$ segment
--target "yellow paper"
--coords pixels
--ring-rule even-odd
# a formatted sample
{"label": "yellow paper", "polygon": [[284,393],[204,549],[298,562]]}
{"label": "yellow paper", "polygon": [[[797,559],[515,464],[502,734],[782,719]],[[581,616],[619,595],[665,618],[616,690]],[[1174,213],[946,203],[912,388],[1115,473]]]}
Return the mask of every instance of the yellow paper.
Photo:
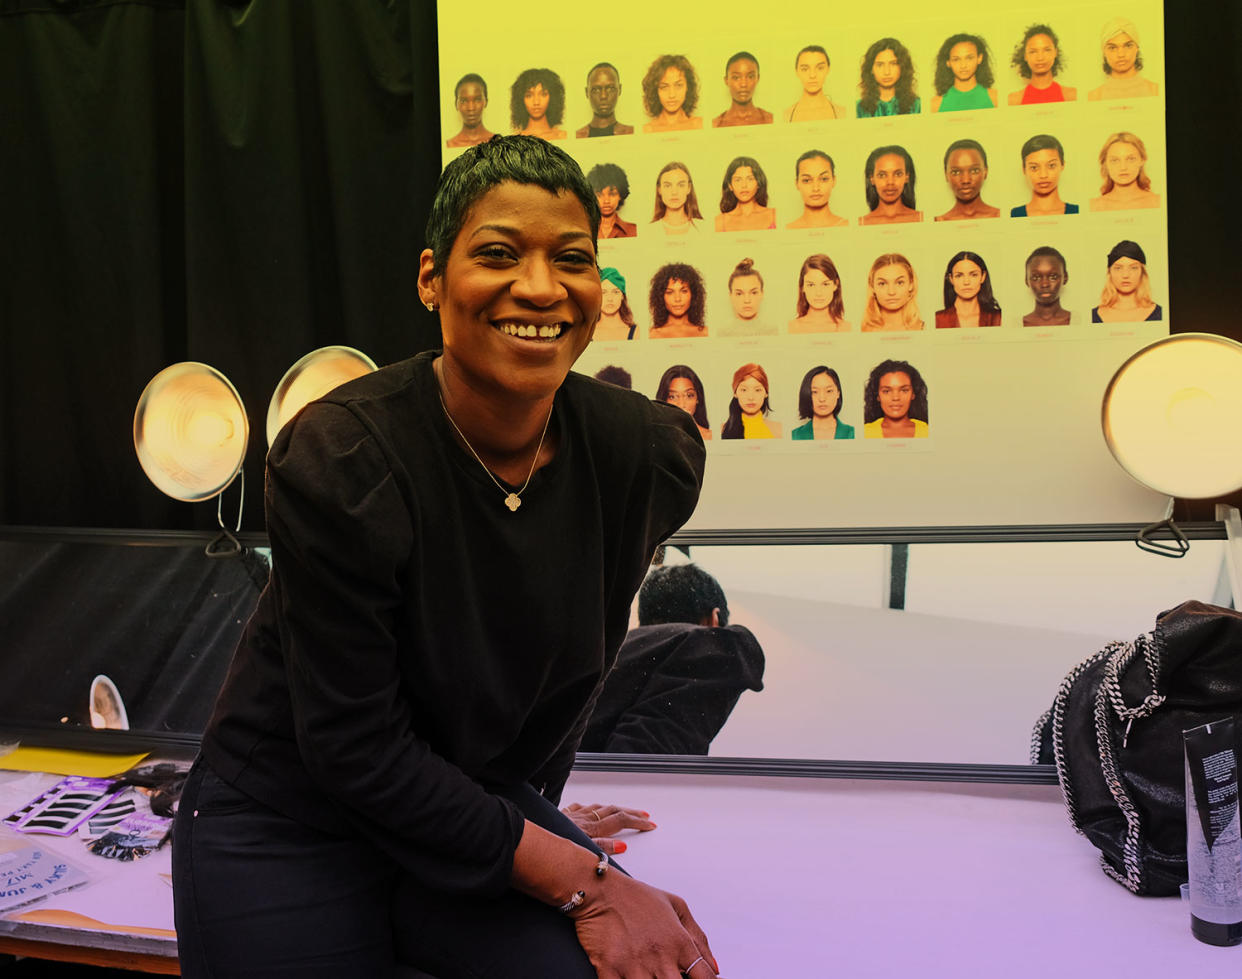
{"label": "yellow paper", "polygon": [[0,769],[93,777],[109,777],[129,769],[147,757],[148,753],[122,754],[91,752],[20,746],[12,752],[0,757]]}

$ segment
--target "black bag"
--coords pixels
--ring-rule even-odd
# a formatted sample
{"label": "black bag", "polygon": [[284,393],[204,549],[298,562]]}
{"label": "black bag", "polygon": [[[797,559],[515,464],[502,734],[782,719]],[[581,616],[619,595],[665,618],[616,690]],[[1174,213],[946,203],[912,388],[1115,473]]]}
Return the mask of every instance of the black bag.
{"label": "black bag", "polygon": [[1031,745],[1031,763],[1055,763],[1070,822],[1100,850],[1103,872],[1137,895],[1175,895],[1187,877],[1183,739],[1181,731],[1242,712],[1242,613],[1190,600],[1158,616],[1155,629],[1131,642],[1113,642],[1068,673],[1051,708],[1036,722]]}

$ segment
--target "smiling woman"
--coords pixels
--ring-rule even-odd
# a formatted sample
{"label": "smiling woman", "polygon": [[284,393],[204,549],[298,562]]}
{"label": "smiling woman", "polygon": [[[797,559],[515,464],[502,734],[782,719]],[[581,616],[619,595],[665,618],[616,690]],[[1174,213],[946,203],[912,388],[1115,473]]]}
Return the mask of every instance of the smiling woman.
{"label": "smiling woman", "polygon": [[418,273],[418,295],[440,318],[445,348],[381,369],[314,402],[281,431],[268,456],[266,504],[273,563],[270,582],[244,635],[184,793],[175,832],[174,883],[182,974],[365,977],[391,974],[395,960],[447,977],[478,975],[500,960],[509,976],[715,975],[710,947],[682,900],[626,876],[600,856],[620,828],[654,829],[644,812],[614,807],[555,808],[596,695],[625,635],[630,605],[655,547],[690,516],[700,487],[705,451],[693,417],[677,408],[570,372],[601,314],[597,198],[575,163],[560,150],[535,138],[514,135],[474,146],[447,166],[436,192]]}

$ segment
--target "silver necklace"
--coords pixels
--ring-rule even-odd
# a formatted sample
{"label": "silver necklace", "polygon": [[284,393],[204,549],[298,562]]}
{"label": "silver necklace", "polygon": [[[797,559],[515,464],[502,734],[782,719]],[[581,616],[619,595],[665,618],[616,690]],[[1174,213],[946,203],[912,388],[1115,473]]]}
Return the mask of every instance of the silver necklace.
{"label": "silver necklace", "polygon": [[504,502],[511,512],[515,512],[521,505],[520,495],[525,492],[528,487],[548,430],[552,409],[551,405],[525,483],[515,492],[506,490],[480,457],[449,412],[445,403],[441,392],[437,388],[437,392],[444,414],[452,426],[476,460],[501,492],[506,494]]}

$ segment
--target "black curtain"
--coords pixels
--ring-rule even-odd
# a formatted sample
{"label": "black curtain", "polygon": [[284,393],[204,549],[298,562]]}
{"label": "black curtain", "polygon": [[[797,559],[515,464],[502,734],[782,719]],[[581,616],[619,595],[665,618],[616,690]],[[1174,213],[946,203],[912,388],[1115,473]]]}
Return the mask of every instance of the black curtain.
{"label": "black curtain", "polygon": [[[439,171],[437,55],[434,4],[415,0],[252,0],[0,0],[0,397],[0,524],[191,529],[214,525],[214,505],[173,502],[149,484],[132,451],[132,414],[140,393],[157,371],[178,360],[203,360],[231,378],[246,405],[251,426],[244,527],[262,530],[261,482],[267,401],[284,371],[307,351],[335,342],[357,347],[383,365],[439,344],[435,321],[417,302],[414,283],[429,195]],[[239,504],[236,485],[225,494],[226,520]]]}

